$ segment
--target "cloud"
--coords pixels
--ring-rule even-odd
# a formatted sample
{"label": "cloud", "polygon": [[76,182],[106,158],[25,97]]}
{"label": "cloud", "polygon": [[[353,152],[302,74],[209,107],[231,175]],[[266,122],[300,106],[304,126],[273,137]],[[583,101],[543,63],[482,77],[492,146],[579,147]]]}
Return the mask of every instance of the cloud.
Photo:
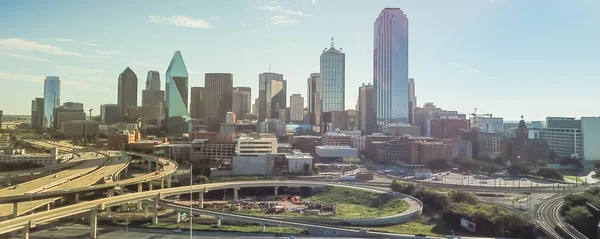
{"label": "cloud", "polygon": [[28,41],[23,39],[13,38],[7,39],[0,39],[0,49],[6,50],[21,51],[31,51],[40,52],[53,55],[80,56],[82,56],[81,54],[64,50],[58,47],[53,46],[32,41]]}
{"label": "cloud", "polygon": [[222,18],[219,16],[211,16],[210,18],[214,20],[219,20]]}
{"label": "cloud", "polygon": [[15,58],[17,58],[21,59],[34,61],[49,62],[49,60],[41,58],[33,57],[25,55],[19,54],[10,53],[6,52],[0,52],[0,55],[7,56]]}
{"label": "cloud", "polygon": [[311,4],[313,4],[313,5],[317,3],[317,1],[315,0],[311,0]]}
{"label": "cloud", "polygon": [[56,65],[56,70],[61,72],[70,73],[81,74],[92,75],[96,75],[104,72],[105,71],[95,69],[79,67],[74,66],[62,65],[58,65],[57,67]]}
{"label": "cloud", "polygon": [[90,43],[80,43],[83,45],[95,47],[99,46],[97,45],[99,44]]}
{"label": "cloud", "polygon": [[91,84],[77,80],[69,79],[61,79],[61,84],[62,84],[66,86],[72,86],[82,90],[94,91],[95,92],[113,93],[117,92],[113,89],[105,86],[100,86],[93,84]]}
{"label": "cloud", "polygon": [[[103,85],[90,84],[82,80],[78,80],[70,78],[67,79],[61,78],[61,84],[68,86],[72,86],[84,90],[98,92],[113,93],[117,92],[113,89],[105,86],[105,84]],[[45,77],[43,76],[32,75],[8,72],[0,70],[0,80],[13,81],[22,81],[27,82],[40,83],[44,81]]]}
{"label": "cloud", "polygon": [[269,11],[272,12],[281,13],[289,15],[301,16],[306,17],[310,17],[313,15],[305,14],[304,12],[300,11],[296,11],[282,8],[280,5],[264,5],[259,7],[259,10]]}
{"label": "cloud", "polygon": [[52,38],[42,38],[42,40],[52,41],[63,42],[74,42],[74,40],[72,39],[68,39]]}
{"label": "cloud", "polygon": [[18,81],[37,82],[42,82],[46,78],[42,76],[30,75],[24,74],[14,73],[3,71],[0,70],[0,80],[14,81]]}
{"label": "cloud", "polygon": [[297,20],[293,19],[286,15],[277,15],[268,18],[267,27],[273,25],[280,25],[293,24],[298,22]]}
{"label": "cloud", "polygon": [[149,16],[148,19],[149,22],[159,24],[173,25],[185,27],[198,28],[211,28],[211,24],[207,21],[199,18],[194,18],[186,16],[180,15],[179,15],[169,17],[165,16]]}
{"label": "cloud", "polygon": [[474,73],[478,73],[481,71],[478,69],[473,67],[467,66],[463,64],[455,62],[452,62],[451,64],[464,70],[469,71]]}
{"label": "cloud", "polygon": [[94,51],[98,54],[107,55],[112,55],[123,54],[123,52],[122,51],[112,50],[103,51],[101,50],[98,50]]}

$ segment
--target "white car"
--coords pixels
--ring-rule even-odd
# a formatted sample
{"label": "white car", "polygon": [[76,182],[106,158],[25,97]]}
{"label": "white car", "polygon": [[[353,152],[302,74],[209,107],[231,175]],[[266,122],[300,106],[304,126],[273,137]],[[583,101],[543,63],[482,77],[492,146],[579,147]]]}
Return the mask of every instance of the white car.
{"label": "white car", "polygon": [[175,233],[181,233],[182,231],[182,230],[178,228],[172,231]]}

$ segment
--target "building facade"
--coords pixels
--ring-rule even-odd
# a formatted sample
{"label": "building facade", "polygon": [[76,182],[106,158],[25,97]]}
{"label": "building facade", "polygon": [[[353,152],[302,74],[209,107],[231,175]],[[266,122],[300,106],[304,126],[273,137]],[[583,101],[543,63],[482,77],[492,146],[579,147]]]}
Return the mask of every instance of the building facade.
{"label": "building facade", "polygon": [[470,124],[469,120],[463,119],[429,119],[429,136],[432,137],[442,139],[452,139],[460,137],[460,131],[468,131],[470,128]]}
{"label": "building facade", "polygon": [[303,118],[304,112],[304,98],[299,94],[292,94],[290,97],[290,121],[295,122],[302,122],[304,117]]}
{"label": "building facade", "polygon": [[259,121],[263,121],[266,119],[279,119],[279,109],[287,108],[287,83],[283,78],[282,74],[267,72],[269,73],[263,73],[259,75],[259,107],[258,105],[259,112],[258,116]]}
{"label": "building facade", "polygon": [[40,129],[44,128],[44,98],[34,98],[36,99],[32,100],[31,107],[31,125],[32,129]]}
{"label": "building facade", "polygon": [[119,117],[122,119],[128,117],[127,113],[129,108],[137,106],[137,98],[138,92],[137,94],[138,80],[137,75],[128,67],[119,75],[118,82],[118,100],[117,102],[119,110]]}
{"label": "building facade", "polygon": [[51,128],[55,126],[54,119],[54,109],[61,105],[60,100],[60,90],[61,86],[59,77],[55,76],[46,76],[44,83],[44,118],[43,122],[45,128]]}
{"label": "building facade", "polygon": [[160,91],[161,89],[160,73],[157,71],[149,71],[147,75],[146,86],[146,90],[156,91]]}
{"label": "building facade", "polygon": [[190,114],[192,119],[195,120],[199,120],[203,122],[204,122],[205,114],[205,110],[206,104],[204,100],[205,96],[205,87],[191,87],[190,94],[191,92],[190,107]]}
{"label": "building facade", "polygon": [[600,147],[597,146],[600,145],[600,117],[581,117],[581,125],[583,148],[583,156],[585,160],[600,160]]}
{"label": "building facade", "polygon": [[350,146],[351,138],[352,136],[340,133],[332,132],[327,132],[326,134],[322,136],[322,145],[339,146]]}
{"label": "building facade", "polygon": [[409,101],[408,99],[409,107],[409,124],[411,125],[415,124],[413,123],[414,117],[413,118],[414,111],[415,107],[416,109],[417,102],[417,98],[415,92],[415,82],[413,78],[409,78],[408,80],[409,86],[408,84],[409,96]]}
{"label": "building facade", "polygon": [[474,116],[476,117],[471,117],[471,125],[475,128],[482,132],[491,133],[499,133],[504,131],[504,125],[503,118],[499,117],[494,117]]}
{"label": "building facade", "polygon": [[417,126],[413,126],[406,124],[397,124],[393,125],[389,125],[383,126],[383,131],[386,135],[399,137],[403,136],[408,135],[415,137],[417,137],[421,136],[420,133],[420,128]]}
{"label": "building facade", "polygon": [[307,81],[307,97],[308,109],[310,113],[310,124],[315,125],[320,125],[321,121],[320,122],[321,116],[321,106],[320,93],[319,95],[320,89],[317,87],[320,86],[320,73],[312,73]]}
{"label": "building facade", "polygon": [[260,154],[273,153],[273,154],[277,153],[278,146],[277,139],[274,135],[270,134],[249,134],[243,135],[237,139],[236,146],[236,155],[241,156],[255,156]]}
{"label": "building facade", "polygon": [[373,134],[374,130],[375,122],[375,108],[374,87],[370,83],[365,85],[364,83],[359,89],[359,96],[358,109],[359,119],[358,117],[359,124],[359,128],[365,135],[369,135]]}
{"label": "building facade", "polygon": [[166,72],[165,89],[165,110],[166,132],[175,134],[186,133],[190,132],[192,127],[191,118],[188,109],[188,73],[180,51],[176,51],[172,59]]}
{"label": "building facade", "polygon": [[116,104],[105,104],[100,106],[100,114],[102,123],[105,125],[111,125],[119,122],[120,120],[118,110],[118,105]]}
{"label": "building facade", "polygon": [[249,113],[251,113],[251,103],[252,105],[251,98],[252,100],[251,93],[251,88],[249,87],[235,87],[233,88],[232,107],[232,111],[241,119],[245,115]]}
{"label": "building facade", "polygon": [[384,125],[398,123],[408,123],[409,113],[408,52],[408,20],[403,11],[399,8],[384,8],[374,23],[374,62],[373,83],[375,91],[375,109],[377,125]]}
{"label": "building facade", "polygon": [[55,121],[54,129],[59,130],[61,129],[64,122],[75,121],[85,121],[86,119],[86,115],[83,109],[70,109],[64,106],[60,106],[60,107],[54,109],[54,123]]}
{"label": "building facade", "polygon": [[206,116],[205,114],[207,124],[221,123],[225,123],[226,113],[232,111],[232,102],[233,80],[233,75],[230,73],[205,73],[205,92],[206,98],[205,102]]}
{"label": "building facade", "polygon": [[345,55],[341,50],[334,47],[333,38],[332,40],[330,48],[324,50],[320,57],[320,75],[319,86],[321,97],[322,112],[342,111],[345,110]]}

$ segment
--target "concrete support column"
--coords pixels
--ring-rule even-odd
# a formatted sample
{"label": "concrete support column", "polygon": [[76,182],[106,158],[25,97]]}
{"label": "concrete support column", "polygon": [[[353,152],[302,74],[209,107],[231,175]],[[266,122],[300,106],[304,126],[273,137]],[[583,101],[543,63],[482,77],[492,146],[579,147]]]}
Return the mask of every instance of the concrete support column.
{"label": "concrete support column", "polygon": [[128,208],[128,205],[129,204],[125,203],[121,205],[121,212],[126,212]]}
{"label": "concrete support column", "polygon": [[179,211],[177,211],[177,222],[178,224],[181,220],[181,212]]}
{"label": "concrete support column", "polygon": [[137,210],[142,210],[142,201],[138,201],[137,204]]}
{"label": "concrete support column", "polygon": [[113,189],[109,189],[107,192],[107,197],[113,197],[114,195],[114,190]]}
{"label": "concrete support column", "polygon": [[172,177],[171,173],[170,175],[166,176],[166,184],[167,184],[166,186],[167,188],[171,188]]}
{"label": "concrete support column", "polygon": [[161,181],[161,189],[164,189],[165,183],[165,177],[163,176],[160,181]]}
{"label": "concrete support column", "polygon": [[158,222],[158,205],[159,197],[158,195],[154,198],[153,205],[153,213],[152,224],[157,224]]}
{"label": "concrete support column", "polygon": [[79,193],[75,193],[75,200],[74,198],[75,202],[75,203],[79,203]]}
{"label": "concrete support column", "polygon": [[274,195],[277,196],[278,196],[278,188],[280,187],[277,186],[275,187],[274,188]]}
{"label": "concrete support column", "polygon": [[48,203],[47,206],[47,210],[48,212],[51,208],[51,203]]}
{"label": "concrete support column", "polygon": [[137,191],[139,192],[143,192],[143,187],[142,183],[138,183],[137,187]]}
{"label": "concrete support column", "polygon": [[234,202],[237,202],[239,200],[238,196],[238,192],[240,188],[234,188]]}
{"label": "concrete support column", "polygon": [[112,212],[111,206],[106,206],[105,211],[107,217],[111,217],[111,210]]}
{"label": "concrete support column", "polygon": [[151,180],[150,182],[149,180],[148,185],[150,191],[153,190],[153,185]]}
{"label": "concrete support column", "polygon": [[128,167],[127,166],[124,170],[124,174],[127,175],[128,171]]}
{"label": "concrete support column", "polygon": [[152,171],[151,166],[152,166],[151,163],[152,165],[151,161],[147,161],[148,163],[147,167],[147,171],[150,172]]}
{"label": "concrete support column", "polygon": [[219,217],[215,218],[217,219],[217,227],[219,227],[220,228],[222,224],[221,223],[221,218]]}
{"label": "concrete support column", "polygon": [[26,224],[28,225],[25,225],[21,232],[21,238],[24,239],[29,239],[29,234],[30,224]]}
{"label": "concrete support column", "polygon": [[19,203],[15,202],[13,204],[13,209],[12,218],[16,218],[18,214],[18,204]]}
{"label": "concrete support column", "polygon": [[203,200],[204,192],[199,192],[199,200],[198,198],[199,204],[199,208],[203,208]]}
{"label": "concrete support column", "polygon": [[266,229],[264,224],[261,224],[261,232],[265,232]]}
{"label": "concrete support column", "polygon": [[144,207],[145,213],[144,217],[148,217],[149,211],[149,205],[148,204],[144,204]]}
{"label": "concrete support column", "polygon": [[90,223],[90,238],[92,239],[96,239],[97,237],[97,209],[92,209],[91,212],[90,219],[89,217]]}

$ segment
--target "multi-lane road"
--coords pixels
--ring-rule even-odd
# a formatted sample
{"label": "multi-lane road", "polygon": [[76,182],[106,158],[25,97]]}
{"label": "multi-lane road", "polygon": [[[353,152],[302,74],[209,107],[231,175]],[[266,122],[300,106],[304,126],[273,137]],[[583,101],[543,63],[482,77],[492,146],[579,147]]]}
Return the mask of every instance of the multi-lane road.
{"label": "multi-lane road", "polygon": [[564,199],[565,195],[557,195],[540,204],[536,212],[537,219],[536,222],[548,236],[557,239],[563,238],[580,239],[587,239],[587,237],[578,231],[570,225],[565,223],[560,216],[560,209],[563,204]]}

